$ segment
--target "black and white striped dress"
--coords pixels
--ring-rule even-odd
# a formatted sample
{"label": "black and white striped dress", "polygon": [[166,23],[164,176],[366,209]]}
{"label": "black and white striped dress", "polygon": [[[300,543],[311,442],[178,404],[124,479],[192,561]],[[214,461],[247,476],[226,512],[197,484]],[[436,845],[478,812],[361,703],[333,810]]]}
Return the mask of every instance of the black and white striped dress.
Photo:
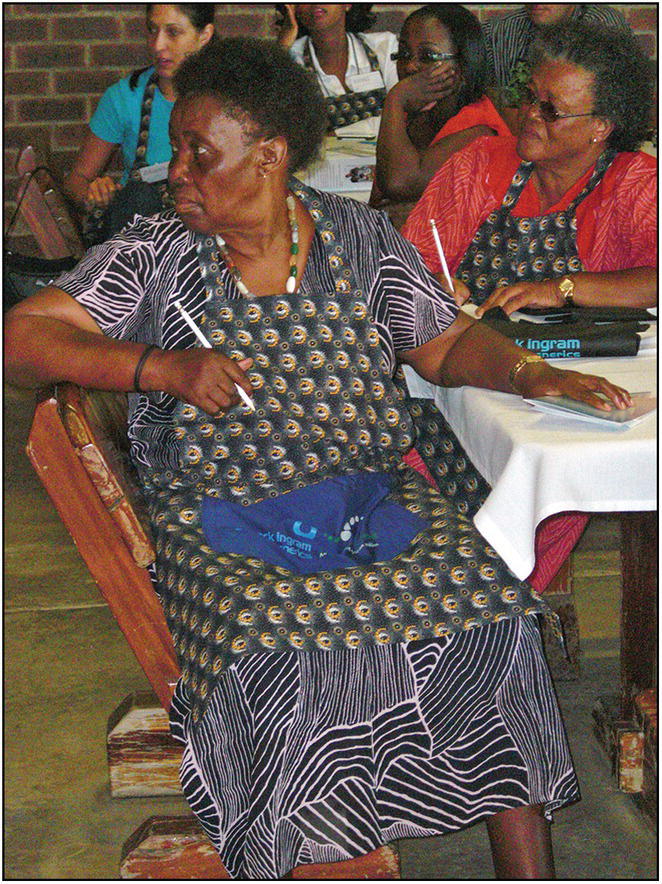
{"label": "black and white striped dress", "polygon": [[[173,734],[185,744],[182,774],[184,792],[233,878],[277,879],[301,863],[338,861],[363,854],[394,838],[450,833],[505,808],[542,803],[547,813],[578,798],[578,788],[534,616],[522,616],[437,639],[345,650],[246,654],[221,673],[202,719],[194,725],[187,686],[178,684],[171,712]],[[172,213],[151,219],[141,219],[122,234],[90,252],[74,270],[56,283],[82,303],[106,334],[175,348],[195,344],[173,305],[177,297],[198,318],[205,296],[195,252],[195,238]],[[440,334],[454,318],[455,308],[428,273],[415,249],[394,231],[386,216],[346,200],[324,195],[325,208],[343,233],[345,250],[373,312],[387,362],[394,367],[396,352],[416,347]],[[177,469],[178,455],[171,425],[174,400],[162,393],[132,397],[130,430],[135,460],[146,479],[152,469]],[[311,292],[332,290],[327,257],[316,235],[301,286]]]}

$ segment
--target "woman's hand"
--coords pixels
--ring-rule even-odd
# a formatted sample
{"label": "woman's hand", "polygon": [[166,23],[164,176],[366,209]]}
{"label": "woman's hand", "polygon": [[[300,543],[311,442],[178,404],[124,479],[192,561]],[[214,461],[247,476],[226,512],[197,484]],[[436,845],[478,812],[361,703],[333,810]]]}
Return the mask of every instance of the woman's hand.
{"label": "woman's hand", "polygon": [[277,41],[284,49],[289,50],[297,38],[298,34],[298,24],[295,14],[295,8],[296,4],[285,4],[286,14],[276,24],[277,32]]}
{"label": "woman's hand", "polygon": [[217,351],[203,348],[194,348],[183,350],[155,350],[147,359],[141,377],[141,388],[145,390],[158,390],[166,392],[181,400],[200,407],[210,415],[217,416],[242,402],[234,385],[240,385],[250,397],[253,391],[251,384],[244,372],[254,363],[251,358],[234,360]]}
{"label": "woman's hand", "polygon": [[104,176],[93,179],[88,185],[85,197],[85,205],[88,210],[94,208],[100,207],[104,208],[108,206],[112,200],[115,194],[120,188],[109,176]]}
{"label": "woman's hand", "polygon": [[535,398],[543,396],[566,396],[606,411],[610,411],[613,405],[620,409],[632,406],[632,400],[627,390],[611,383],[604,378],[569,370],[562,370],[543,362],[527,363],[517,374],[515,381],[518,392],[525,398]]}
{"label": "woman's hand", "polygon": [[443,61],[431,66],[425,66],[415,73],[403,79],[390,90],[398,99],[403,109],[407,113],[421,112],[430,110],[438,101],[450,95],[456,90],[459,83],[460,73],[456,65],[451,61]]}
{"label": "woman's hand", "polygon": [[563,307],[565,302],[558,289],[557,281],[551,279],[538,282],[523,282],[503,287],[497,288],[481,306],[476,309],[476,315],[479,319],[491,308],[500,307],[509,315],[513,312],[524,307]]}

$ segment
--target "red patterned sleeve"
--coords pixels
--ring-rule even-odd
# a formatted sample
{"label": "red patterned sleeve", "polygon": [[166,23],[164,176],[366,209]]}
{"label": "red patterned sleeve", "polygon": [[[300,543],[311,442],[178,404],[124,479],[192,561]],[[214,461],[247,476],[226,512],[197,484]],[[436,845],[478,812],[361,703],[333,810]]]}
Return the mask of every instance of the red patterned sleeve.
{"label": "red patterned sleeve", "polygon": [[578,251],[586,271],[606,272],[638,267],[657,267],[658,226],[657,221],[657,204],[658,194],[656,161],[643,153],[622,153],[617,157],[602,183],[586,200],[586,207],[580,205],[577,215],[578,227]]}
{"label": "red patterned sleeve", "polygon": [[435,246],[429,220],[434,217],[451,274],[454,274],[476,230],[497,203],[488,186],[489,153],[484,148],[485,142],[495,141],[490,136],[478,139],[453,155],[438,170],[409,216],[402,231],[403,235],[417,247],[430,271],[437,274],[442,268]]}

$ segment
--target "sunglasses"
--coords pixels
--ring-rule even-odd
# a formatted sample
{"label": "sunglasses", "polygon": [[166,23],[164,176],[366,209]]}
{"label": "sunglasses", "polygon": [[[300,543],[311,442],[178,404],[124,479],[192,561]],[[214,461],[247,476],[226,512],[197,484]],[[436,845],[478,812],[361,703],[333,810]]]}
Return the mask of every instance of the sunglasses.
{"label": "sunglasses", "polygon": [[414,58],[420,64],[432,64],[449,60],[457,59],[457,54],[446,53],[429,49],[423,49],[415,56],[407,49],[403,48],[399,48],[397,52],[393,52],[390,57],[392,61],[410,62]]}
{"label": "sunglasses", "polygon": [[594,112],[590,112],[577,114],[563,114],[558,111],[552,102],[538,98],[531,88],[527,86],[523,88],[520,100],[521,105],[533,106],[538,105],[540,115],[544,122],[549,123],[557,122],[557,120],[590,116],[595,116]]}

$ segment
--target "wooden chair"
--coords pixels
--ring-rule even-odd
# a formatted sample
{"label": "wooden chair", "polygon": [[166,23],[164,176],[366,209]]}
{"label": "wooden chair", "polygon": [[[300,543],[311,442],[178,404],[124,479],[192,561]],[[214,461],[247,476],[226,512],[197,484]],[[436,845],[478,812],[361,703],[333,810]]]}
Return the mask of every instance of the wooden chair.
{"label": "wooden chair", "polygon": [[[66,382],[39,396],[27,444],[27,454],[148,679],[163,709],[155,709],[156,698],[140,695],[127,698],[109,719],[108,749],[112,795],[117,796],[179,793],[178,764],[182,749],[168,735],[167,711],[180,673],[167,624],[147,568],[154,560],[154,550],[143,502],[128,457],[126,395],[86,390]],[[119,873],[124,878],[228,878],[220,859],[193,817],[150,818],[124,845]],[[358,859],[337,863],[296,867],[291,877],[304,880],[365,878],[375,880],[400,878],[397,851],[388,844]],[[142,729],[153,763],[147,763],[137,735]],[[145,769],[154,782],[144,789]]]}
{"label": "wooden chair", "polygon": [[19,214],[31,232],[42,256],[48,259],[59,259],[71,256],[80,257],[85,249],[76,223],[54,177],[46,169],[43,161],[33,146],[28,145],[19,154],[16,165],[19,181],[16,199]]}

